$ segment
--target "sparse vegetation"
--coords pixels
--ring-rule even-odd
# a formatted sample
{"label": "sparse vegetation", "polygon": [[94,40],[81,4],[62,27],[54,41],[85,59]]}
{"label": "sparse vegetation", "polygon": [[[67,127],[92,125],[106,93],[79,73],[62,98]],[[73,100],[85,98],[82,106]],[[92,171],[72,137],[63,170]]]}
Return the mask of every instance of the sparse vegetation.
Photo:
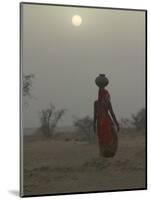
{"label": "sparse vegetation", "polygon": [[137,130],[140,130],[145,128],[146,120],[146,110],[143,108],[135,114],[132,115],[132,123]]}
{"label": "sparse vegetation", "polygon": [[[25,137],[24,161],[24,185],[25,193],[29,195],[39,194],[80,191],[90,191],[95,190],[99,191],[104,190],[111,190],[137,188],[141,188],[145,187],[145,135],[140,132],[133,129],[134,133],[132,134],[121,134],[119,139],[120,139],[119,147],[116,156],[111,159],[107,158],[105,159],[99,156],[99,150],[97,144],[91,143],[87,144],[82,141],[78,142],[71,140],[67,142],[63,139],[59,141],[55,139],[51,140],[44,139],[46,140],[37,139],[36,135]],[[33,137],[32,141],[28,140],[28,137]],[[133,137],[133,135],[137,135],[137,137]]]}
{"label": "sparse vegetation", "polygon": [[93,142],[95,140],[95,136],[93,130],[93,120],[88,116],[83,117],[85,118],[78,118],[74,119],[73,125],[75,125],[73,126],[77,129],[77,133],[78,131],[79,133],[84,135],[86,140],[90,142]]}
{"label": "sparse vegetation", "polygon": [[27,75],[23,75],[23,96],[31,96],[31,91],[33,82],[34,74],[29,74]]}
{"label": "sparse vegetation", "polygon": [[139,110],[136,114],[132,114],[131,118],[130,119],[126,118],[122,118],[120,122],[120,125],[123,130],[126,129],[126,130],[135,129],[138,131],[145,129],[146,119],[146,112],[145,108],[143,108]]}
{"label": "sparse vegetation", "polygon": [[41,110],[40,113],[40,118],[41,128],[40,128],[43,134],[48,137],[51,137],[54,132],[55,129],[59,121],[63,116],[65,113],[65,109],[56,110],[55,106],[50,103],[49,107],[46,109]]}

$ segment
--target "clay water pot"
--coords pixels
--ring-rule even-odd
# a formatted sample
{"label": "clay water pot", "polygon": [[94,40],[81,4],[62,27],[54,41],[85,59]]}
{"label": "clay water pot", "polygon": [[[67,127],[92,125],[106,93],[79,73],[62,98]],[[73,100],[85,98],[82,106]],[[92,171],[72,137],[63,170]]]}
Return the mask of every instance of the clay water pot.
{"label": "clay water pot", "polygon": [[95,82],[98,87],[104,87],[108,85],[109,81],[105,75],[106,74],[100,74],[97,78],[96,76]]}

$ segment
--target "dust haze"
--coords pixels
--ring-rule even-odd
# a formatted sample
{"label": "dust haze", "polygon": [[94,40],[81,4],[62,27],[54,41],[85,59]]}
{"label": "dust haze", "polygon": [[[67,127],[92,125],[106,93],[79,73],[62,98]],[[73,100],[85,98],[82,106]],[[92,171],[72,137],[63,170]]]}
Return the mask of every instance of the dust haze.
{"label": "dust haze", "polygon": [[[59,123],[60,126],[72,126],[73,116],[82,117],[86,115],[93,116],[93,103],[97,96],[98,89],[94,82],[95,77],[101,73],[105,73],[109,79],[110,83],[107,88],[111,95],[113,107],[118,119],[122,117],[129,117],[145,106],[145,14],[141,11],[127,11],[121,10],[99,9],[68,7],[45,6],[39,5],[29,5],[25,4],[23,8],[23,20],[22,24],[23,42],[22,65],[24,74],[28,74],[32,73],[36,76],[33,82],[32,95],[34,98],[28,99],[28,106],[24,110],[24,127],[37,127],[39,123],[38,113],[40,109],[47,107],[50,101],[58,108],[63,108],[67,109],[67,113]],[[72,21],[72,17],[76,14],[80,15],[82,19],[82,24],[77,27],[73,26]]]}

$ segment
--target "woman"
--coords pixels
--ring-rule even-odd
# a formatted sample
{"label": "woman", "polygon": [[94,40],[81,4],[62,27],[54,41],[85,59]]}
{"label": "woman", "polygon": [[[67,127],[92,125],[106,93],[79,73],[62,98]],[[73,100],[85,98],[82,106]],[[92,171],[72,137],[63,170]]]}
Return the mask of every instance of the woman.
{"label": "woman", "polygon": [[115,124],[118,132],[119,130],[119,125],[114,113],[110,99],[110,95],[108,91],[104,88],[108,85],[109,82],[105,75],[104,74],[100,74],[96,79],[95,82],[98,87],[99,87],[98,96],[98,101],[97,99],[94,103],[94,131],[95,133],[97,128],[97,133],[100,151],[100,154],[104,157],[112,157],[115,155],[117,148],[117,147],[118,144],[116,131],[114,125]]}

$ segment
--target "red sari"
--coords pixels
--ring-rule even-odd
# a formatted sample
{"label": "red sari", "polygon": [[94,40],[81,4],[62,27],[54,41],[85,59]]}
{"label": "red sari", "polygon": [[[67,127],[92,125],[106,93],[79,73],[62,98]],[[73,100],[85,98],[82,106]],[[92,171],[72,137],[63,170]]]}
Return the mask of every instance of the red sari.
{"label": "red sari", "polygon": [[104,89],[99,89],[98,96],[98,100],[97,117],[97,132],[99,143],[99,144],[103,146],[104,145],[108,145],[112,144],[113,140],[113,123],[109,114],[109,108],[108,104],[110,100],[110,96],[108,91]]}

